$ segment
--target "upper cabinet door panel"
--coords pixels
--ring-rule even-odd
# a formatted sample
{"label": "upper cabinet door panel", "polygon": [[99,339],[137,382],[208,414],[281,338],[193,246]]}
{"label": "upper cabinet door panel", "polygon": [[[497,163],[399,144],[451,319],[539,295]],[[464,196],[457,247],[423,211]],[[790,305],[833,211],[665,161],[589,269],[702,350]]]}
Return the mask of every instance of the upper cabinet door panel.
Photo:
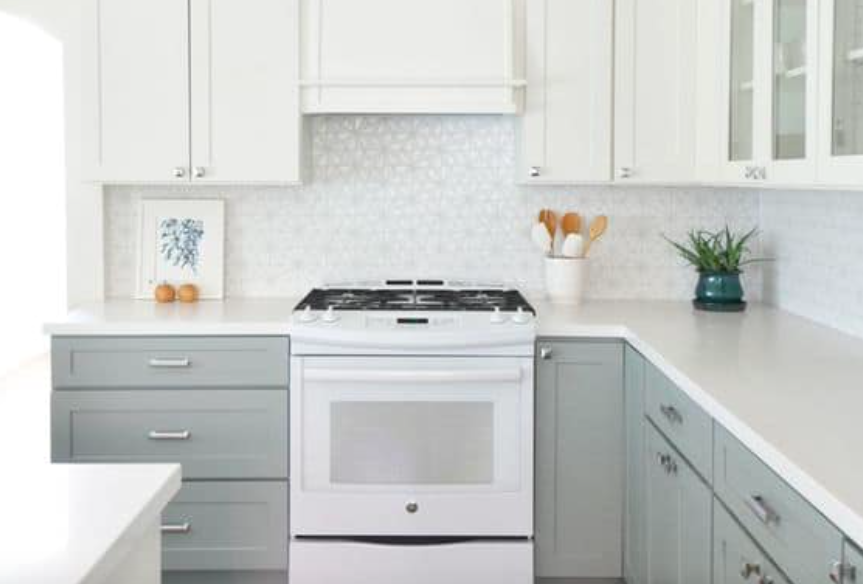
{"label": "upper cabinet door panel", "polygon": [[233,182],[299,182],[300,121],[298,80],[299,72],[299,23],[298,0],[191,0],[192,96],[192,172],[196,181]]}
{"label": "upper cabinet door panel", "polygon": [[526,7],[526,70],[527,82],[525,110],[521,123],[521,151],[518,173],[518,181],[533,184],[559,184],[609,181],[611,169],[613,6],[606,0],[528,0]]}
{"label": "upper cabinet door panel", "polygon": [[304,111],[363,112],[511,112],[515,110],[512,87],[506,85],[513,77],[514,0],[362,0],[303,0],[303,75],[306,85]]}
{"label": "upper cabinet door panel", "polygon": [[86,44],[85,104],[89,108],[85,162],[87,178],[106,181],[157,182],[187,181],[189,172],[189,59],[188,42],[189,32],[188,3],[184,0],[93,0],[88,6]]}
{"label": "upper cabinet door panel", "polygon": [[825,0],[821,2],[820,57],[820,117],[822,121],[819,146],[820,150],[819,181],[825,184],[859,186],[863,181],[863,0]]}
{"label": "upper cabinet door panel", "polygon": [[696,128],[696,90],[698,54],[697,35],[698,2],[691,0],[617,0],[616,33],[615,158],[617,178],[626,182],[650,182],[659,183],[692,182],[695,178]]}

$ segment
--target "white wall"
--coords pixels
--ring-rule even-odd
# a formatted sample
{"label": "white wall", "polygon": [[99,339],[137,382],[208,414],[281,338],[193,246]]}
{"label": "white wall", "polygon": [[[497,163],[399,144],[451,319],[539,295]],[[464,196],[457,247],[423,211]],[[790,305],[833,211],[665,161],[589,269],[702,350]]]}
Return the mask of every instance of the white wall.
{"label": "white wall", "polygon": [[79,146],[81,139],[81,114],[82,110],[80,91],[81,68],[80,51],[80,24],[81,2],[90,0],[0,0],[0,11],[26,19],[41,27],[63,43],[66,84],[66,109],[67,223],[67,263],[68,267],[67,292],[70,305],[102,297],[104,288],[102,252],[102,195],[101,188],[80,183]]}

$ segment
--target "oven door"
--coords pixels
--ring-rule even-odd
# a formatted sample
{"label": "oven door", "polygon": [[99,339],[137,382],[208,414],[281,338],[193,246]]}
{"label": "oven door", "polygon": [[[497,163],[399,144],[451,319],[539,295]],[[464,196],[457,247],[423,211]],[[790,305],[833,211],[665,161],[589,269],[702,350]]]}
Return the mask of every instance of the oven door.
{"label": "oven door", "polygon": [[291,414],[291,534],[299,536],[531,536],[533,528],[533,361],[529,358],[350,357],[295,357],[292,361]]}

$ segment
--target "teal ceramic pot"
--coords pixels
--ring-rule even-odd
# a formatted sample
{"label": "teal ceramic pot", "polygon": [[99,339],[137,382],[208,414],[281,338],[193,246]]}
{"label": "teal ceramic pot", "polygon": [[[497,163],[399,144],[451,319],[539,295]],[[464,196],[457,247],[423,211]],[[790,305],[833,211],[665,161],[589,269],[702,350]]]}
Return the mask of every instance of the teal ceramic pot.
{"label": "teal ceramic pot", "polygon": [[694,304],[698,309],[711,311],[726,312],[744,311],[746,303],[742,300],[744,293],[740,278],[740,272],[700,272],[698,282],[696,287]]}

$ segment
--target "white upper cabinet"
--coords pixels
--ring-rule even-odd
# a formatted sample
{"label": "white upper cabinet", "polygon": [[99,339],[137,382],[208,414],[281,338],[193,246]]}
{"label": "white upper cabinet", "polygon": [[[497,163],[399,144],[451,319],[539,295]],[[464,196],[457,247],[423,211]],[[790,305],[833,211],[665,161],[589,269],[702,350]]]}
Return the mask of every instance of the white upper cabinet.
{"label": "white upper cabinet", "polygon": [[698,4],[697,0],[617,0],[615,24],[616,47],[614,126],[615,180],[622,183],[675,183],[696,181],[697,122]]}
{"label": "white upper cabinet", "polygon": [[94,26],[89,38],[85,102],[89,110],[84,156],[88,179],[103,182],[257,182],[294,183],[300,179],[300,128],[298,76],[299,0],[90,0],[88,19]]}
{"label": "white upper cabinet", "polygon": [[817,177],[816,158],[818,116],[817,59],[816,41],[818,33],[817,0],[724,0],[722,19],[724,60],[720,70],[723,76],[722,145],[723,179],[728,182],[746,184],[813,184]]}
{"label": "white upper cabinet", "polygon": [[613,34],[613,6],[606,0],[526,0],[524,16],[526,25],[525,50],[525,67],[527,82],[524,114],[520,121],[520,138],[517,177],[519,182],[527,184],[566,184],[610,181],[611,165]]}
{"label": "white upper cabinet", "polygon": [[192,174],[194,179],[218,182],[258,182],[289,183],[298,181],[300,176],[300,114],[298,82],[299,72],[299,15],[296,0],[191,0]]}
{"label": "white upper cabinet", "polygon": [[303,110],[308,113],[338,112],[397,113],[513,113],[517,111],[514,48],[515,25],[513,0],[302,0]]}
{"label": "white upper cabinet", "polygon": [[821,121],[819,144],[819,180],[822,184],[855,186],[859,188],[863,181],[863,0],[822,0],[821,37],[820,117]]}
{"label": "white upper cabinet", "polygon": [[87,78],[84,85],[89,131],[85,132],[84,163],[87,178],[108,182],[123,181],[187,182],[189,175],[189,44],[188,7],[185,0],[94,0],[87,5],[87,21],[94,27],[86,39]]}

